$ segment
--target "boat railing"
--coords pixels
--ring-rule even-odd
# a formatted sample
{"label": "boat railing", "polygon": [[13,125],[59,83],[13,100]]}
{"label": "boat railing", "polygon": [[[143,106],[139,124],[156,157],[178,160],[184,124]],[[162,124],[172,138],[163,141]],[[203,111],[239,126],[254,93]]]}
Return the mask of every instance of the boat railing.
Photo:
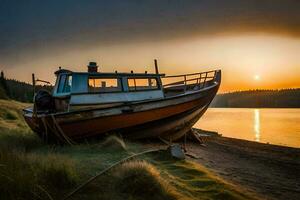
{"label": "boat railing", "polygon": [[209,71],[198,73],[193,73],[189,74],[179,75],[166,76],[162,77],[162,83],[164,90],[168,91],[173,90],[183,90],[184,92],[190,90],[201,89],[208,85],[208,83],[211,83],[215,78],[218,71],[219,70],[211,70],[213,71]]}

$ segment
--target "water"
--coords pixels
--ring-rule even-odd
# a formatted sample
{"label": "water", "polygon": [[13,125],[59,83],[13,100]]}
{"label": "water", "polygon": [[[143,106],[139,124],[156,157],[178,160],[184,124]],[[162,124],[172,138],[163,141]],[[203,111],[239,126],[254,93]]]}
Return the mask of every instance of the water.
{"label": "water", "polygon": [[210,108],[204,115],[195,125],[194,127],[208,130],[216,131],[224,136],[260,142],[300,148],[300,109],[258,109],[236,108]]}

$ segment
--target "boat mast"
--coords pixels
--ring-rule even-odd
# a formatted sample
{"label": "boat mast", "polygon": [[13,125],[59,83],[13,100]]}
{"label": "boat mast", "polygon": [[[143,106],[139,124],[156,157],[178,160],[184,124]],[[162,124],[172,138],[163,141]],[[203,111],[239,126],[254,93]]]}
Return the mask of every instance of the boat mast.
{"label": "boat mast", "polygon": [[154,59],[155,70],[156,74],[159,74],[157,61],[158,60]]}

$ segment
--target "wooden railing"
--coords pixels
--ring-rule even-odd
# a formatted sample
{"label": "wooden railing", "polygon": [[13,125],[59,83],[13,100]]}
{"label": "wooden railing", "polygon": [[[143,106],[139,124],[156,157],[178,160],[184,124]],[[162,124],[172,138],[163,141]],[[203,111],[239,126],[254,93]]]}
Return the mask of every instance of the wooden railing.
{"label": "wooden railing", "polygon": [[209,71],[198,73],[186,74],[182,75],[166,76],[162,77],[162,82],[164,90],[165,89],[180,88],[185,90],[183,91],[189,90],[189,86],[194,86],[192,87],[198,86],[199,89],[201,89],[205,87],[207,85],[208,81],[210,81],[214,80],[218,71],[219,70],[211,70],[213,71]]}

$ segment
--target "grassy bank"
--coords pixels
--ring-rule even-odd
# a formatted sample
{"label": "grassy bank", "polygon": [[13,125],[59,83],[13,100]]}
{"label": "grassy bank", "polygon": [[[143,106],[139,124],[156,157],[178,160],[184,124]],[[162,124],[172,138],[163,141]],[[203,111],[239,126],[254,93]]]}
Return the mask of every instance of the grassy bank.
{"label": "grassy bank", "polygon": [[[111,137],[104,141],[93,142],[72,146],[60,146],[43,144],[26,126],[19,110],[26,105],[11,101],[1,101],[0,120],[0,199],[61,199],[76,187],[112,164],[128,156],[145,150],[142,144],[127,141],[125,142],[115,137]],[[172,159],[167,152],[157,152],[141,156],[128,162],[119,165],[93,181],[69,199],[250,199],[250,197],[242,193],[239,189],[228,184],[212,174],[202,166],[188,161],[180,161]]]}

